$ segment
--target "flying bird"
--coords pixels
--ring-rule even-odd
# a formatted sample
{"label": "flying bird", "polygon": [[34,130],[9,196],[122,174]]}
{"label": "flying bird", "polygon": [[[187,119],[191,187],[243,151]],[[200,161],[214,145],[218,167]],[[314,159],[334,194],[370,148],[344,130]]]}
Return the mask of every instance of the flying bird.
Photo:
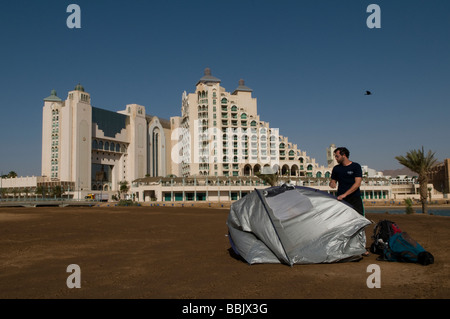
{"label": "flying bird", "polygon": [[366,91],[365,95],[372,95],[372,93],[370,91]]}

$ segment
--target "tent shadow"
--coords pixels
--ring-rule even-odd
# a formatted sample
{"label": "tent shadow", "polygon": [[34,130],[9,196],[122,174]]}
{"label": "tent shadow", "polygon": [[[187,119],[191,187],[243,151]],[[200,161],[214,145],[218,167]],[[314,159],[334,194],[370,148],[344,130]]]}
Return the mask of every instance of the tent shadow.
{"label": "tent shadow", "polygon": [[239,261],[241,261],[247,263],[247,262],[243,257],[239,255],[234,251],[232,247],[231,246],[228,250],[230,256],[235,259]]}

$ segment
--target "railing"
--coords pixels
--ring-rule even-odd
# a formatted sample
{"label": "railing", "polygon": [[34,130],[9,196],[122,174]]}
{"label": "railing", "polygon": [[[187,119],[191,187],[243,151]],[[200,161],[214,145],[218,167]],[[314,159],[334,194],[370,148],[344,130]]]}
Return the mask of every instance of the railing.
{"label": "railing", "polygon": [[32,199],[30,198],[26,200],[10,199],[4,199],[0,200],[0,207],[26,207],[49,206],[58,206],[62,207],[67,206],[94,206],[100,202],[92,200],[87,200],[81,199],[83,200],[71,199],[52,199],[48,198]]}

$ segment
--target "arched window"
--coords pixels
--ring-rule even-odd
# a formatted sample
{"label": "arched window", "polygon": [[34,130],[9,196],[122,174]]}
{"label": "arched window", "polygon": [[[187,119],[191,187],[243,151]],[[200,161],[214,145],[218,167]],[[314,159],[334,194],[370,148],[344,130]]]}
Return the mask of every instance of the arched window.
{"label": "arched window", "polygon": [[92,142],[92,149],[97,149],[98,148],[98,144],[97,140],[94,139]]}
{"label": "arched window", "polygon": [[111,141],[110,147],[110,151],[114,151],[115,149],[115,144],[112,142]]}
{"label": "arched window", "polygon": [[232,113],[233,112],[236,112],[237,110],[237,108],[234,104],[231,108]]}
{"label": "arched window", "polygon": [[223,104],[227,104],[228,100],[226,98],[222,98],[221,103]]}
{"label": "arched window", "polygon": [[109,142],[105,142],[104,146],[104,150],[109,150]]}
{"label": "arched window", "polygon": [[242,113],[241,115],[241,119],[247,119],[247,114],[246,113]]}
{"label": "arched window", "polygon": [[103,149],[103,141],[99,141],[98,146],[99,149]]}
{"label": "arched window", "polygon": [[120,144],[116,144],[115,149],[116,152],[120,152]]}
{"label": "arched window", "polygon": [[251,124],[251,126],[256,126],[257,125],[256,121],[252,121]]}
{"label": "arched window", "polygon": [[152,157],[151,168],[152,176],[159,176],[159,164],[160,156],[159,152],[160,144],[160,132],[158,128],[154,128],[152,134]]}

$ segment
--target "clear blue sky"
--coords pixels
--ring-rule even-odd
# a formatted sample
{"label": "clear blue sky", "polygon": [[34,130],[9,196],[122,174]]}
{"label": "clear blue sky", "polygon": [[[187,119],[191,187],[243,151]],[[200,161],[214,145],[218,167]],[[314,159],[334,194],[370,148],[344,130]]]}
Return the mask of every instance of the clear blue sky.
{"label": "clear blue sky", "polygon": [[[350,148],[350,159],[378,170],[401,168],[394,157],[423,146],[436,152],[439,161],[450,156],[449,138],[450,134],[450,1],[409,1],[349,0],[285,1],[281,0],[169,1],[84,1],[80,0],[30,1],[16,0],[2,3],[0,14],[0,100],[1,114],[0,137],[0,172],[16,171],[19,176],[41,175],[41,135],[43,99],[55,88],[63,100],[79,81],[90,94],[94,106],[114,111],[123,110],[126,104],[137,103],[145,106],[148,113],[165,118],[180,115],[182,91],[192,92],[205,67],[210,67],[213,75],[221,79],[226,91],[233,91],[242,77],[258,100],[258,111],[262,120],[267,121],[321,164],[326,165],[326,148],[332,143]],[[373,2],[381,7],[381,29],[369,29],[366,24],[367,6]],[[67,5],[77,3],[81,9],[81,29],[69,29],[66,24]],[[366,90],[372,91],[374,95],[364,96]]]}

